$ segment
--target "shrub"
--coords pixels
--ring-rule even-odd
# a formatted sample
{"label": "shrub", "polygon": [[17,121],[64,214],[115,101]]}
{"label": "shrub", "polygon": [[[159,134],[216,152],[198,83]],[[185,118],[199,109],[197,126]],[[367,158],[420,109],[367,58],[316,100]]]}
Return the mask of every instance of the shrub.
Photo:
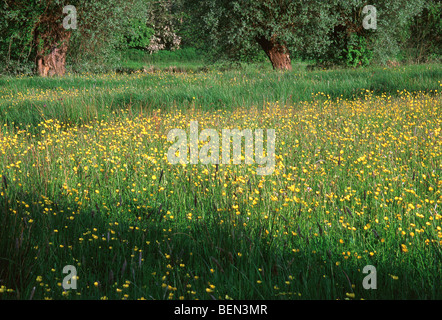
{"label": "shrub", "polygon": [[352,34],[349,39],[347,46],[347,48],[343,50],[344,58],[343,56],[345,62],[347,66],[354,67],[361,66],[365,66],[369,65],[371,60],[373,56],[373,52],[368,47],[367,41],[365,37],[356,34]]}

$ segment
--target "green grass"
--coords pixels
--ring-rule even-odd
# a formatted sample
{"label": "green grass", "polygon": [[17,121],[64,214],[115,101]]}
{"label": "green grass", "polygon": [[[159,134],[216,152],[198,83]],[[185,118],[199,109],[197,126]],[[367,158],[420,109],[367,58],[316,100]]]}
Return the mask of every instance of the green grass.
{"label": "green grass", "polygon": [[[160,72],[125,75],[72,75],[62,78],[43,79],[35,77],[0,78],[0,111],[0,299],[292,299],[441,299],[441,233],[442,139],[441,67],[437,64],[393,69],[365,69],[283,73],[250,69],[240,71],[185,73]],[[198,120],[201,128],[252,128],[275,129],[277,134],[275,172],[268,176],[256,176],[256,165],[171,165],[164,158],[169,146],[166,137],[171,128],[188,129],[190,120]],[[75,265],[79,277],[77,290],[62,291],[63,269],[65,265]],[[377,290],[365,290],[362,285],[365,265],[374,265],[377,271]]]}
{"label": "green grass", "polygon": [[179,108],[184,109],[195,106],[204,110],[230,110],[237,107],[254,105],[261,107],[272,101],[288,104],[311,100],[316,93],[324,93],[326,98],[354,99],[368,90],[378,95],[383,94],[395,96],[402,90],[427,92],[441,89],[438,80],[442,78],[442,66],[436,65],[418,65],[391,69],[377,68],[318,71],[306,72],[305,69],[288,73],[282,73],[252,68],[239,71],[217,72],[219,71],[179,73],[170,72],[138,73],[130,75],[107,74],[103,75],[70,75],[62,79],[30,77],[16,78],[4,77],[0,78],[0,122],[22,128],[28,126],[34,127],[43,119],[56,119],[64,123],[83,124],[96,118],[105,120],[113,117],[113,113],[125,108],[136,114],[147,110]]}
{"label": "green grass", "polygon": [[156,53],[150,54],[143,51],[132,49],[121,53],[121,66],[118,71],[128,73],[146,70],[154,71],[169,70],[174,70],[180,72],[197,72],[201,70],[207,69],[205,60],[202,55],[193,48],[186,48],[181,50],[171,51],[160,51]]}

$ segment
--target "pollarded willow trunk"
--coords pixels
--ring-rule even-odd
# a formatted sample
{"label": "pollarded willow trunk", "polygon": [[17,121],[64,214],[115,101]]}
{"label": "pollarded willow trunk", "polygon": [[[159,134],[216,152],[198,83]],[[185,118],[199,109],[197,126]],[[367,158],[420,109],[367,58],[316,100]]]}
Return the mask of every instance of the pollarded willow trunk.
{"label": "pollarded willow trunk", "polygon": [[63,43],[62,45],[58,46],[52,46],[49,53],[44,56],[42,51],[38,54],[36,63],[37,71],[38,75],[43,77],[50,76],[64,76],[66,69],[65,67],[67,50],[67,44]]}
{"label": "pollarded willow trunk", "polygon": [[64,29],[63,26],[55,21],[51,21],[52,17],[43,17],[40,22],[43,27],[42,30],[34,32],[35,42],[37,47],[36,66],[36,70],[39,76],[45,77],[50,76],[63,76],[66,71],[66,59],[71,33],[70,31]]}
{"label": "pollarded willow trunk", "polygon": [[292,69],[291,61],[290,56],[288,50],[286,46],[282,45],[273,39],[269,40],[264,37],[258,37],[256,40],[261,47],[265,52],[272,63],[273,69],[278,70],[287,70],[291,71]]}

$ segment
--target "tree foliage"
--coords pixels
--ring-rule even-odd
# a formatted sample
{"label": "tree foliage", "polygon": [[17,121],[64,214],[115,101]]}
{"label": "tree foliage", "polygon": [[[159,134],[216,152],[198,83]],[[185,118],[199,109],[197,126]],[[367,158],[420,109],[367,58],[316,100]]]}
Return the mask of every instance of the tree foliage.
{"label": "tree foliage", "polygon": [[[73,71],[95,71],[113,68],[117,65],[120,51],[129,48],[144,49],[151,53],[160,50],[173,50],[185,46],[193,46],[204,51],[215,59],[225,58],[236,61],[255,61],[267,56],[275,68],[291,69],[291,58],[311,59],[324,63],[340,63],[352,66],[366,65],[372,61],[384,63],[397,57],[401,50],[418,61],[426,61],[426,57],[440,55],[442,34],[441,18],[442,4],[436,0],[374,0],[369,2],[364,0],[117,0],[1,0],[0,8],[0,72],[29,73],[41,64],[47,66],[50,60],[65,59],[69,69]],[[377,28],[373,30],[363,28],[362,8],[369,4],[377,8]],[[73,5],[77,10],[77,30],[65,30],[62,26],[65,5]]]}
{"label": "tree foliage", "polygon": [[132,19],[128,21],[128,32],[124,37],[125,43],[129,48],[136,49],[145,49],[151,44],[151,40],[155,33],[155,30],[147,25],[145,20],[137,19]]}
{"label": "tree foliage", "polygon": [[180,15],[177,9],[181,7],[179,1],[165,0],[158,1],[150,2],[147,7],[147,11],[148,11],[146,24],[155,31],[154,32],[146,49],[151,53],[161,50],[172,50],[179,49],[181,42],[181,37],[177,35],[176,30],[178,26],[178,22]]}
{"label": "tree foliage", "polygon": [[[199,1],[191,0],[185,0],[186,6],[199,20],[201,34],[209,45],[218,53],[235,59],[239,53],[255,48],[258,37],[274,41],[286,47],[291,54],[299,57],[328,60],[337,60],[342,59],[344,50],[350,51],[349,42],[354,41],[353,35],[365,38],[367,45],[367,52],[371,52],[374,58],[384,62],[397,54],[399,49],[398,36],[412,19],[420,13],[428,2],[424,0],[413,0],[405,2],[400,0],[376,0],[369,2],[361,0],[307,0],[303,1],[281,0],[203,0]],[[367,3],[375,6],[377,10],[377,30],[364,30],[362,23],[363,19],[362,10]]]}
{"label": "tree foliage", "polygon": [[[127,33],[128,25],[127,21],[131,19],[145,19],[146,15],[145,5],[146,1],[138,0],[107,0],[103,1],[85,0],[5,0],[0,3],[0,14],[2,18],[0,24],[0,64],[3,68],[3,72],[11,71],[28,73],[33,70],[37,57],[48,53],[51,48],[59,46],[61,42],[67,43],[67,57],[74,69],[78,67],[85,68],[89,63],[90,69],[98,69],[110,64],[116,59],[115,50],[120,43],[122,35]],[[62,9],[68,5],[73,5],[77,11],[77,30],[64,30],[62,23],[65,16]]]}
{"label": "tree foliage", "polygon": [[403,44],[403,54],[405,59],[415,62],[426,62],[433,59],[441,59],[442,51],[442,2],[439,0],[429,0],[421,13],[413,18],[402,34],[401,40]]}

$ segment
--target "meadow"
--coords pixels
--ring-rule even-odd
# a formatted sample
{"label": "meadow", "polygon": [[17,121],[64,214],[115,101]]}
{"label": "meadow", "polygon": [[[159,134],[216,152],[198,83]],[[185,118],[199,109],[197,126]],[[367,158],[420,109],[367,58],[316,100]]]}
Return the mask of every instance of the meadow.
{"label": "meadow", "polygon": [[[158,70],[128,74],[73,74],[62,78],[0,77],[0,299],[217,299],[442,299],[442,231],[441,226],[442,178],[442,66],[433,64],[406,67],[280,72],[256,69],[170,72]],[[190,121],[198,121],[200,129],[276,129],[275,171],[270,175],[256,175],[257,164],[171,165],[166,156],[171,143],[167,139],[168,132],[175,128],[188,130]],[[77,271],[77,289],[64,290],[62,286],[65,265],[74,265]],[[376,267],[377,289],[365,289],[363,268],[368,265]]]}

